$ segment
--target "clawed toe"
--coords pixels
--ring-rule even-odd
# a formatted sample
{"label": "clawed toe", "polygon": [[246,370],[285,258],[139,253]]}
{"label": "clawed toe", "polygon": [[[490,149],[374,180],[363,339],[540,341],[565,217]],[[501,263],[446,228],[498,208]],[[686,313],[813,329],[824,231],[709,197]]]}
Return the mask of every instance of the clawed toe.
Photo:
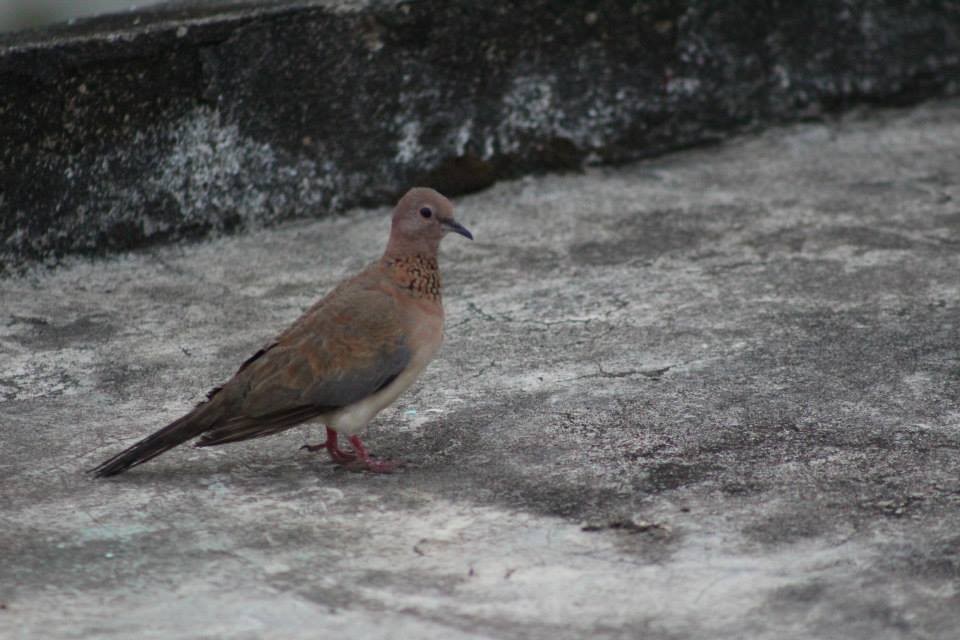
{"label": "clawed toe", "polygon": [[357,457],[355,454],[345,451],[336,446],[336,442],[328,439],[326,442],[315,445],[303,445],[299,450],[306,450],[313,453],[324,450],[327,450],[330,457],[333,462],[339,464],[346,464],[355,461]]}
{"label": "clawed toe", "polygon": [[349,464],[356,461],[357,457],[355,454],[344,451],[338,448],[329,449],[329,454],[333,463],[344,465]]}
{"label": "clawed toe", "polygon": [[373,460],[366,450],[361,440],[356,435],[349,438],[352,447],[356,453],[356,461],[347,466],[348,469],[354,471],[368,471],[374,473],[391,473],[397,468],[398,464],[387,460]]}

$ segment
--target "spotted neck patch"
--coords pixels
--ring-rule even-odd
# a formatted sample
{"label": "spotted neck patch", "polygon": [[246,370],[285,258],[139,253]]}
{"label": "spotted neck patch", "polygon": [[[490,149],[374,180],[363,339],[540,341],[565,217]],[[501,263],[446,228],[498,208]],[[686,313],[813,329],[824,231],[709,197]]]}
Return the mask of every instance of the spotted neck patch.
{"label": "spotted neck patch", "polygon": [[416,298],[424,298],[439,301],[441,297],[441,282],[437,260],[420,254],[390,259],[388,265],[392,276],[399,286],[409,291],[410,295]]}

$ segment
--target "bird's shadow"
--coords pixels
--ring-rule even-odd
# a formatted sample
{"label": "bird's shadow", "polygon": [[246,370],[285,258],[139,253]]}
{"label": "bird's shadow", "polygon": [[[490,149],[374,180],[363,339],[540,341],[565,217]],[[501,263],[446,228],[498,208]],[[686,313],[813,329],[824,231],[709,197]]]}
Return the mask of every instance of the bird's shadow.
{"label": "bird's shadow", "polygon": [[321,479],[333,486],[377,478],[387,481],[410,470],[412,466],[402,462],[395,473],[387,474],[378,474],[361,471],[351,471],[318,454],[302,452],[292,455],[279,457],[266,454],[251,456],[218,456],[212,459],[170,460],[142,465],[118,475],[100,478],[84,468],[83,473],[93,481],[131,486],[156,486],[162,484],[182,486],[193,484],[204,487],[216,482],[226,481],[247,488],[261,488],[273,490],[302,487],[305,478]]}

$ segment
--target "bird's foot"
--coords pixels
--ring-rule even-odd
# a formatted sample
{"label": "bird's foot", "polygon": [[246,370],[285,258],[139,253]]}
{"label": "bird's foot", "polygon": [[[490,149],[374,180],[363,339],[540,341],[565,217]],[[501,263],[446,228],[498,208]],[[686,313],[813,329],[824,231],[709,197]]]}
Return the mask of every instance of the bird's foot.
{"label": "bird's foot", "polygon": [[352,463],[356,461],[356,455],[352,453],[344,451],[338,448],[333,448],[329,450],[329,454],[333,462],[339,464],[344,465]]}
{"label": "bird's foot", "polygon": [[327,426],[327,438],[325,442],[314,445],[303,445],[300,449],[305,449],[311,452],[317,452],[326,449],[334,463],[345,465],[354,462],[357,457],[354,453],[346,452],[339,448],[337,444],[338,438],[338,433]]}
{"label": "bird's foot", "polygon": [[398,466],[396,462],[385,460],[375,460],[371,458],[361,440],[356,436],[351,436],[349,440],[356,454],[356,459],[343,465],[347,469],[353,471],[368,471],[374,473],[392,473]]}

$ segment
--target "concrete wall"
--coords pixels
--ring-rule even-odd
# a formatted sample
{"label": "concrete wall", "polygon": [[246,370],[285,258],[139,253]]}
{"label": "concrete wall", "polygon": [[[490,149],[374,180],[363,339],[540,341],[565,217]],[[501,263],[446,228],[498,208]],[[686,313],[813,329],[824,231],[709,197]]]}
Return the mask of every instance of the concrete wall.
{"label": "concrete wall", "polygon": [[860,103],[900,104],[958,92],[960,73],[960,5],[939,0],[824,0],[814,3],[686,0],[583,2],[533,2],[424,0],[416,2],[252,2],[179,4],[0,39],[0,273],[70,254],[97,254],[340,211],[358,204],[386,203],[411,184],[428,184],[454,195],[528,172],[577,168],[586,163],[615,163],[718,139],[752,125],[816,117]]}

